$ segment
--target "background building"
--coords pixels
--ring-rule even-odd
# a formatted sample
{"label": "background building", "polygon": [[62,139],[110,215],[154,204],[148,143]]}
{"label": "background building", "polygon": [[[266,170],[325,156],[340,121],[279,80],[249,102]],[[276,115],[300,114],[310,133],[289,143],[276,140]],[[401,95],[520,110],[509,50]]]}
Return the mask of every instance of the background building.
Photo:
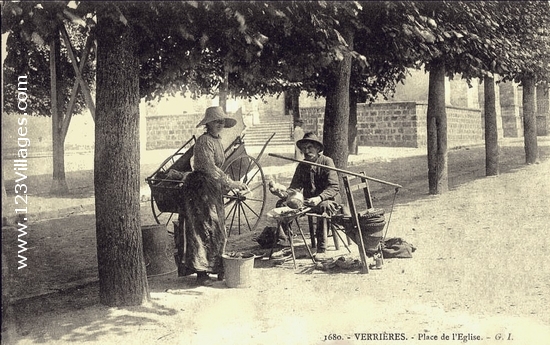
{"label": "background building", "polygon": [[[426,116],[428,96],[428,74],[418,70],[411,70],[405,84],[398,85],[392,98],[369,104],[358,104],[358,146],[386,146],[421,147],[426,145]],[[148,103],[142,102],[140,109],[140,144],[142,150],[167,149],[176,149],[193,135],[200,135],[204,129],[196,127],[207,107],[218,104],[218,98],[204,97],[194,100],[188,97],[176,96]],[[285,96],[281,95],[258,99],[227,99],[227,112],[242,115],[245,126],[245,141],[250,145],[263,144],[272,133],[277,133],[269,145],[288,144],[300,138],[293,138],[293,120],[291,114],[285,114]],[[484,141],[483,100],[483,85],[475,79],[470,86],[463,79],[446,80],[446,96],[448,123],[448,146],[452,147]],[[497,83],[497,113],[499,137],[523,137],[522,106],[522,89],[517,83]],[[73,116],[65,143],[65,151],[82,150],[94,150],[94,122],[89,112]],[[31,140],[30,154],[47,154],[52,152],[50,116],[28,118],[28,130]],[[315,131],[322,137],[325,99],[310,97],[303,93],[300,97],[300,109],[304,131]],[[550,94],[547,88],[540,86],[536,89],[537,135],[547,136],[550,130],[549,107]],[[6,158],[17,149],[17,116],[2,115],[2,147]]]}

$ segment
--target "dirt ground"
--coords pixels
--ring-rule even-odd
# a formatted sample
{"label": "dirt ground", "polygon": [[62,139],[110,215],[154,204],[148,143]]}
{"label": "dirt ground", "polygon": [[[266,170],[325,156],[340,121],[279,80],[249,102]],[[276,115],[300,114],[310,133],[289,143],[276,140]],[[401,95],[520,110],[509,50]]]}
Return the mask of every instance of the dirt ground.
{"label": "dirt ground", "polygon": [[[194,276],[178,278],[175,272],[149,278],[151,302],[141,307],[111,308],[99,304],[95,247],[94,216],[88,213],[33,224],[29,229],[35,236],[29,238],[29,271],[12,273],[10,291],[16,299],[12,307],[15,321],[11,331],[2,335],[2,344],[57,344],[74,343],[99,344],[411,344],[473,343],[482,344],[550,344],[550,265],[548,261],[550,208],[550,140],[540,140],[539,144],[541,163],[526,166],[522,144],[502,146],[501,173],[498,177],[485,177],[484,147],[460,148],[449,151],[449,192],[439,196],[428,196],[426,157],[381,160],[368,166],[349,168],[405,186],[396,195],[392,213],[393,188],[372,184],[375,207],[385,208],[387,218],[391,214],[387,237],[400,237],[417,247],[412,259],[386,259],[382,268],[362,275],[357,269],[316,269],[306,255],[299,256],[295,270],[290,260],[280,264],[275,260],[256,259],[250,288],[228,289],[224,282],[215,282],[213,287],[199,287],[194,284]],[[264,226],[273,225],[273,220],[265,218],[255,233],[231,234],[227,250],[259,252],[253,239]],[[142,225],[154,223],[148,205],[144,204],[142,210]],[[336,258],[346,252],[329,246],[328,255]],[[22,300],[16,297],[41,294],[37,297]],[[352,245],[352,256],[358,258],[356,246]],[[275,199],[270,197],[267,204],[274,205]]]}

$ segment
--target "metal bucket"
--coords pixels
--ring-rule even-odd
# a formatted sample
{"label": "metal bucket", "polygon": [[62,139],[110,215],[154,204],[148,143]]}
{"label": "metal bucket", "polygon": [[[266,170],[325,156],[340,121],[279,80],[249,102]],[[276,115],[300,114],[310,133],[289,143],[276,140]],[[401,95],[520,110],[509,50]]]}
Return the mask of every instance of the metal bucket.
{"label": "metal bucket", "polygon": [[246,288],[251,286],[254,264],[254,260],[255,256],[252,254],[244,254],[238,257],[228,256],[230,255],[223,254],[222,256],[225,274],[225,281],[226,285],[230,288]]}
{"label": "metal bucket", "polygon": [[173,247],[174,245],[170,238],[165,225],[159,224],[155,224],[153,225],[145,225],[141,227],[142,235],[142,240],[144,259],[146,267],[146,272],[148,277],[153,276],[160,275],[172,272],[176,270],[174,263],[173,252],[174,251]]}

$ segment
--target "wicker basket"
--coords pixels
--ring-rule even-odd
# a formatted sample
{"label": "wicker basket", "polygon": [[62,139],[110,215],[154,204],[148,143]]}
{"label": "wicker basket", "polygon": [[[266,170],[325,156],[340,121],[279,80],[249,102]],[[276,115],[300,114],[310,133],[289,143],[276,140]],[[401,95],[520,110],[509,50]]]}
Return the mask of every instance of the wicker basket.
{"label": "wicker basket", "polygon": [[183,195],[181,185],[181,183],[175,182],[164,181],[154,184],[150,183],[151,195],[155,201],[158,208],[160,212],[179,213],[180,208],[183,204]]}
{"label": "wicker basket", "polygon": [[[366,252],[368,256],[373,256],[380,248],[380,244],[383,239],[383,231],[386,224],[383,209],[374,211],[359,213],[358,216]],[[353,221],[351,216],[347,215],[341,216],[333,216],[332,218],[334,222],[342,225],[346,234],[360,247],[361,242],[359,236],[359,232]]]}

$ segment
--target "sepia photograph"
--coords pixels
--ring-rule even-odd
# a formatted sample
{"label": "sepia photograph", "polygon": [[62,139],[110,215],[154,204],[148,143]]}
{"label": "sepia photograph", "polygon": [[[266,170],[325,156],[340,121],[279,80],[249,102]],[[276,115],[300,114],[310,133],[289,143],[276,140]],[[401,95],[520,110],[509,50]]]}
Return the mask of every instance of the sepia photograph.
{"label": "sepia photograph", "polygon": [[301,345],[417,344],[550,345],[550,1],[1,1],[2,40],[2,345],[62,344]]}

